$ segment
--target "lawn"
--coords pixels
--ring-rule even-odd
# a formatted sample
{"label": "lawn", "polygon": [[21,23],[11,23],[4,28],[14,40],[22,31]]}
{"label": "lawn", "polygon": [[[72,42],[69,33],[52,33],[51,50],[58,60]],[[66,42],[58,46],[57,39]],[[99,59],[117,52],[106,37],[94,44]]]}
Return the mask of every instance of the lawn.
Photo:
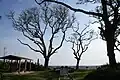
{"label": "lawn", "polygon": [[[36,72],[24,75],[18,75],[8,74],[4,74],[3,76],[3,80],[59,80],[59,75],[53,71],[36,71]],[[72,76],[74,80],[81,80],[90,72],[92,71],[76,71],[72,73],[70,73],[70,76]],[[63,79],[63,78],[62,76],[60,80],[65,80],[67,79]],[[70,80],[69,78],[68,80]]]}

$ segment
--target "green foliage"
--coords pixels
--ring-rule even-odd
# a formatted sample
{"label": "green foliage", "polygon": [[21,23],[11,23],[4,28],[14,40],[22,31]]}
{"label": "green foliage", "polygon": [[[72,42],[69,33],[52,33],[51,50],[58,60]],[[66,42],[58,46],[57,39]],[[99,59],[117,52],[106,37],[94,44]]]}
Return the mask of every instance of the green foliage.
{"label": "green foliage", "polygon": [[8,72],[9,64],[7,63],[2,62],[4,61],[0,61],[0,72]]}
{"label": "green foliage", "polygon": [[32,64],[32,71],[41,71],[45,70],[44,66],[40,65]]}
{"label": "green foliage", "polygon": [[78,80],[83,80],[86,75],[92,71],[90,70],[77,70],[72,73],[69,74],[73,77],[73,79]]}
{"label": "green foliage", "polygon": [[4,62],[0,61],[0,69],[3,69],[4,65],[3,67],[3,63]]}

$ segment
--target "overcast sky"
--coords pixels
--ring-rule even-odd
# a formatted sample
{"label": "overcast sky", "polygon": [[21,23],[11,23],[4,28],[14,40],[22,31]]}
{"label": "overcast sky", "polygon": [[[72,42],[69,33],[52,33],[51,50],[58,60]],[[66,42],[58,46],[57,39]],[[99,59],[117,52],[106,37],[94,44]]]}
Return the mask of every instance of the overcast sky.
{"label": "overcast sky", "polygon": [[[7,19],[6,15],[8,14],[10,10],[14,10],[16,13],[20,13],[24,9],[33,7],[38,6],[34,1],[35,0],[1,0],[0,5],[0,14],[2,17],[2,19],[0,21],[0,56],[3,56],[4,47],[6,47],[7,54],[5,55],[12,54],[22,56],[34,59],[35,62],[38,58],[40,59],[40,63],[43,64],[44,60],[41,54],[37,53],[36,53],[32,51],[27,47],[21,44],[17,41],[18,38],[25,42],[30,43],[30,41],[25,39],[19,32],[14,30],[12,26],[12,22],[11,21]],[[106,52],[106,46],[105,42],[100,39],[96,39],[98,40],[95,40],[91,43],[89,48],[88,51],[83,54],[81,60],[80,65],[99,65],[108,63],[108,60]],[[51,55],[50,61],[50,65],[74,65],[76,64],[76,60],[74,59],[74,55],[72,54],[71,45],[71,44],[64,42],[64,43],[62,47],[57,53],[52,56]],[[87,24],[89,20],[88,16],[85,15],[80,13],[77,13],[76,16],[80,23],[82,29],[84,26],[84,24]],[[95,5],[80,5],[76,6],[75,1],[76,0],[66,0],[67,3],[75,7],[83,8],[87,10],[87,9],[89,10],[94,9]],[[120,53],[116,53],[116,57],[118,62],[120,61]],[[97,27],[100,25],[92,25],[91,27],[97,31],[98,31]]]}

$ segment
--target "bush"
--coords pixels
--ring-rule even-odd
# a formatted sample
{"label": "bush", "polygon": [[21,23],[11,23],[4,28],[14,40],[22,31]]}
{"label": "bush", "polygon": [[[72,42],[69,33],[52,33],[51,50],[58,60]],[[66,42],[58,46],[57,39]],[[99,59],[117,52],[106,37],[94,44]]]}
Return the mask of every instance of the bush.
{"label": "bush", "polygon": [[117,68],[112,69],[114,68],[112,68],[108,65],[104,65],[100,67],[96,70],[88,74],[84,79],[85,80],[119,80],[120,78],[120,64],[117,64],[116,68],[117,66]]}
{"label": "bush", "polygon": [[5,64],[3,61],[0,61],[0,72],[8,72],[9,67],[9,63],[6,62]]}

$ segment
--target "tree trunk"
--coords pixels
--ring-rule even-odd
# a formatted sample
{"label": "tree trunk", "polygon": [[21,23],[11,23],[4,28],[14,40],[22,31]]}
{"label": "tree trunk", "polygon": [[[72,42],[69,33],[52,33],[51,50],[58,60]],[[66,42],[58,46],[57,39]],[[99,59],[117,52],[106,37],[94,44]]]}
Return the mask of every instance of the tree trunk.
{"label": "tree trunk", "polygon": [[49,58],[50,57],[46,57],[45,59],[44,66],[46,68],[48,68]]}
{"label": "tree trunk", "polygon": [[79,69],[79,65],[80,59],[76,59],[77,61],[76,66],[76,70]]}
{"label": "tree trunk", "polygon": [[107,51],[108,53],[107,54],[109,59],[109,63],[111,66],[115,66],[116,65],[116,61],[114,51],[114,42],[111,41],[113,40],[107,40]]}
{"label": "tree trunk", "polygon": [[116,65],[116,61],[114,51],[115,42],[114,35],[115,37],[114,33],[115,34],[112,27],[111,29],[110,27],[110,29],[106,31],[106,35],[107,33],[106,37],[107,49],[107,55],[109,59],[109,64],[112,66],[110,67],[114,67]]}

